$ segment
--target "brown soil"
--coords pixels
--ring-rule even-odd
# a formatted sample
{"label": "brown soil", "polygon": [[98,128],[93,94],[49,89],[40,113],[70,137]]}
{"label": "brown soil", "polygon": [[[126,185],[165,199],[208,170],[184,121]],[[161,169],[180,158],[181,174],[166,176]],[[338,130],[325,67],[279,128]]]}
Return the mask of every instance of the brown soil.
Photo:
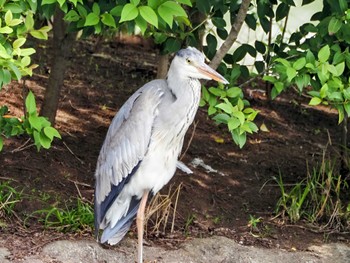
{"label": "brown soil", "polygon": [[[174,233],[169,235],[169,230],[156,234],[148,233],[148,242],[173,245],[193,236],[225,235],[247,245],[252,244],[267,247],[281,247],[291,250],[305,250],[309,245],[330,240],[349,242],[349,235],[320,233],[303,222],[293,225],[274,217],[275,206],[280,194],[276,182],[271,179],[281,173],[286,184],[292,184],[306,177],[307,164],[311,167],[321,160],[323,150],[329,140],[328,131],[334,146],[339,142],[340,128],[337,124],[337,115],[329,110],[308,108],[306,99],[289,94],[269,103],[264,95],[246,86],[245,92],[252,106],[260,111],[256,121],[259,127],[263,122],[270,131],[250,135],[245,147],[241,150],[235,145],[225,127],[215,125],[207,115],[205,109],[199,109],[194,126],[190,127],[184,149],[192,141],[182,160],[195,172],[191,175],[178,171],[170,183],[174,189],[182,182],[182,187],[178,202]],[[55,140],[51,149],[38,152],[34,146],[19,148],[28,138],[22,137],[9,139],[0,155],[1,160],[0,181],[6,181],[29,196],[15,206],[16,216],[4,217],[5,226],[1,228],[2,243],[12,251],[14,259],[38,251],[45,244],[53,240],[63,238],[92,238],[92,231],[86,230],[80,233],[64,234],[51,230],[45,230],[42,224],[34,217],[29,217],[24,228],[23,220],[36,211],[55,204],[64,208],[65,202],[81,196],[87,201],[92,201],[94,180],[93,176],[97,157],[109,124],[115,113],[123,103],[136,89],[155,77],[157,56],[153,50],[139,44],[118,44],[114,41],[100,43],[92,39],[77,42],[61,95],[56,126],[62,136],[62,140]],[[41,104],[50,66],[47,59],[51,56],[49,47],[41,47],[35,59],[39,67],[33,76],[25,81],[25,86],[36,93],[38,106]],[[21,116],[23,111],[22,84],[14,83],[1,89],[1,103],[9,106],[12,115]],[[219,173],[210,173],[201,167],[194,168],[189,163],[195,158],[200,158]],[[250,215],[261,219],[257,229],[251,229],[248,225]],[[168,187],[161,192],[167,193]]]}

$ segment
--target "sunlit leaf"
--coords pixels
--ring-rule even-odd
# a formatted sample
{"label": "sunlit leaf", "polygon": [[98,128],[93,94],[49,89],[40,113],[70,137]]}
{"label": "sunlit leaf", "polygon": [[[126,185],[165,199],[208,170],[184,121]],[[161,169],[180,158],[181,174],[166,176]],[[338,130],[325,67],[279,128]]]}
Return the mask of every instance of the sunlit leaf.
{"label": "sunlit leaf", "polygon": [[323,101],[321,99],[317,97],[314,97],[310,100],[309,105],[314,106],[318,105]]}
{"label": "sunlit leaf", "polygon": [[342,26],[342,21],[339,19],[335,17],[332,17],[329,23],[328,28],[328,32],[331,36],[332,35],[338,32]]}
{"label": "sunlit leaf", "polygon": [[58,131],[54,128],[50,126],[49,127],[45,127],[44,130],[45,135],[51,140],[53,140],[54,137],[61,138],[61,136]]}
{"label": "sunlit leaf", "polygon": [[330,47],[327,45],[323,47],[319,50],[318,54],[318,58],[320,62],[325,62],[329,59],[330,55]]}
{"label": "sunlit leaf", "polygon": [[97,14],[93,13],[89,13],[86,18],[84,25],[85,26],[93,26],[98,24],[100,20],[99,16]]}
{"label": "sunlit leaf", "polygon": [[36,113],[37,109],[36,108],[36,104],[34,95],[30,90],[28,94],[25,102],[26,110],[29,113],[27,114],[32,114]]}
{"label": "sunlit leaf", "polygon": [[125,21],[129,21],[134,19],[138,16],[139,12],[137,7],[134,5],[130,3],[124,6],[122,10],[121,15],[120,23]]}
{"label": "sunlit leaf", "polygon": [[106,25],[111,27],[116,28],[116,25],[115,20],[112,15],[108,13],[105,13],[101,15],[101,22]]}
{"label": "sunlit leaf", "polygon": [[139,10],[140,14],[147,22],[156,27],[158,27],[158,19],[157,15],[152,8],[151,8],[147,6],[142,6],[138,8],[140,9]]}

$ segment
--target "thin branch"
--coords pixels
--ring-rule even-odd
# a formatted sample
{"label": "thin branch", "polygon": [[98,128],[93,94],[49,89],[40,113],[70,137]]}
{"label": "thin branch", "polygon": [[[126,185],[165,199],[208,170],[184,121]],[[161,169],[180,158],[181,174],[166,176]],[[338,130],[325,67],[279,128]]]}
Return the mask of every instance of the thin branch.
{"label": "thin branch", "polygon": [[243,0],[242,2],[235,21],[231,28],[229,35],[220,48],[216,53],[209,65],[214,69],[217,69],[225,55],[226,55],[233,44],[236,40],[247,14],[251,1],[252,0]]}

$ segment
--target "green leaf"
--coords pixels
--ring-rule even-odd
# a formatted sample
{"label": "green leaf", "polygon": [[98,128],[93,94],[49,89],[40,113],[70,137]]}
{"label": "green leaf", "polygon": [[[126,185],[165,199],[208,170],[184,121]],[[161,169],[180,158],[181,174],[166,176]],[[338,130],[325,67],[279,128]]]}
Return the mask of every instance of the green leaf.
{"label": "green leaf", "polygon": [[215,107],[220,109],[229,114],[232,114],[233,110],[232,105],[230,105],[226,103],[219,103],[221,104],[217,104]]}
{"label": "green leaf", "polygon": [[45,134],[41,132],[39,135],[39,140],[42,147],[46,149],[49,149],[51,145],[51,141],[53,141],[49,139]]}
{"label": "green leaf", "polygon": [[238,118],[242,126],[244,124],[245,120],[245,116],[243,112],[239,111],[235,112],[234,111],[232,115]]}
{"label": "green leaf", "polygon": [[64,17],[64,20],[67,21],[75,22],[80,20],[80,17],[78,13],[74,10],[70,10]]}
{"label": "green leaf", "polygon": [[350,116],[350,103],[346,103],[342,106],[344,106],[345,111],[347,114],[347,116]]}
{"label": "green leaf", "polygon": [[62,139],[61,138],[61,136],[58,131],[54,128],[50,126],[49,127],[45,127],[44,130],[44,134],[51,140],[53,140],[54,137]]}
{"label": "green leaf", "polygon": [[257,51],[262,54],[265,54],[266,50],[266,47],[264,43],[260,41],[256,40],[258,41],[255,41],[255,44],[254,44]]}
{"label": "green leaf", "polygon": [[139,9],[140,15],[149,23],[157,28],[158,28],[158,19],[157,15],[154,11],[153,9],[148,6],[140,6]]}
{"label": "green leaf", "polygon": [[37,116],[33,114],[28,117],[29,124],[30,122],[31,127],[38,131],[41,131],[42,127],[42,126],[41,122],[40,117]]}
{"label": "green leaf", "polygon": [[244,45],[242,45],[238,47],[234,52],[232,58],[234,62],[237,62],[243,59],[247,53],[248,51],[246,46]]}
{"label": "green leaf", "polygon": [[223,96],[224,93],[225,95],[225,91],[222,90],[222,89],[214,87],[211,87],[207,90],[209,90],[209,92],[216,96],[221,97],[219,96]]}
{"label": "green leaf", "polygon": [[4,84],[9,84],[11,81],[11,72],[10,74],[9,70],[5,69],[3,69],[3,84],[6,85]]}
{"label": "green leaf", "polygon": [[227,97],[233,98],[238,97],[240,97],[242,93],[242,90],[240,88],[236,87],[232,87],[228,89],[227,88],[226,95],[227,93]]}
{"label": "green leaf", "polygon": [[308,50],[305,57],[306,58],[306,62],[309,63],[314,64],[315,62],[315,57],[313,53],[309,50]]}
{"label": "green leaf", "polygon": [[134,5],[130,3],[124,6],[122,10],[120,22],[121,23],[125,21],[129,21],[134,19],[138,16],[139,12],[137,7]]}
{"label": "green leaf", "polygon": [[255,30],[257,25],[257,22],[255,17],[254,14],[247,14],[245,19],[245,23],[247,24],[250,29]]}
{"label": "green leaf", "polygon": [[34,95],[30,90],[29,92],[26,99],[25,104],[27,113],[30,115],[36,113],[37,109],[36,108],[36,104]]}
{"label": "green leaf", "polygon": [[0,44],[0,57],[5,58],[3,59],[8,59],[12,58],[7,52],[4,46],[1,45],[1,42]]}
{"label": "green leaf", "polygon": [[11,11],[9,9],[5,14],[4,18],[6,25],[9,25],[11,22],[13,18],[13,15]]}
{"label": "green leaf", "polygon": [[160,5],[157,10],[162,19],[171,27],[172,27],[173,21],[173,16],[182,16],[187,17],[187,15],[183,8],[178,4],[174,2],[170,1],[167,1]]}
{"label": "green leaf", "polygon": [[289,13],[290,7],[291,6],[287,4],[282,2],[280,5],[278,5],[276,12],[276,21],[279,21],[286,17]]}
{"label": "green leaf", "polygon": [[168,38],[165,43],[165,51],[169,52],[167,53],[172,53],[178,51],[181,47],[181,43],[178,39],[174,38]]}
{"label": "green leaf", "polygon": [[94,2],[92,8],[92,12],[98,16],[100,15],[100,5],[99,7],[98,3]]}
{"label": "green leaf", "polygon": [[30,57],[28,56],[26,56],[21,59],[21,63],[23,67],[28,67],[30,65],[31,61]]}
{"label": "green leaf", "polygon": [[212,21],[214,25],[215,26],[219,28],[223,28],[226,27],[226,21],[221,17],[214,17],[213,16]]}
{"label": "green leaf", "polygon": [[24,48],[22,49],[21,50],[21,56],[29,56],[37,52],[36,51],[34,48]]}
{"label": "green leaf", "polygon": [[227,114],[223,113],[220,113],[216,115],[212,118],[218,123],[228,123],[228,121],[230,118],[231,117]]}
{"label": "green leaf", "polygon": [[14,27],[22,23],[23,21],[20,19],[13,19],[8,25],[12,27]]}
{"label": "green leaf", "polygon": [[140,2],[140,0],[130,0],[130,3],[136,6],[138,6],[138,5]]}
{"label": "green leaf", "polygon": [[241,133],[236,129],[231,132],[232,137],[235,143],[241,148],[243,147],[246,142],[246,133]]}
{"label": "green leaf", "polygon": [[62,9],[63,6],[66,2],[66,0],[57,0],[57,1]]}
{"label": "green leaf", "polygon": [[99,16],[94,13],[89,13],[86,18],[84,25],[85,26],[93,26],[98,24],[100,20]]}
{"label": "green leaf", "polygon": [[337,74],[333,74],[336,76],[341,76],[343,73],[345,69],[345,62],[340,62],[342,63],[337,64],[335,67]]}
{"label": "green leaf", "polygon": [[217,109],[213,106],[209,106],[208,109],[208,114],[209,116],[216,113],[217,111]]}
{"label": "green leaf", "polygon": [[266,75],[263,77],[264,82],[265,81],[269,81],[267,82],[273,83],[277,82],[277,80],[274,76]]}
{"label": "green leaf", "polygon": [[32,30],[31,32],[30,30],[30,34],[35,38],[45,40],[49,39],[48,38],[46,33],[45,35],[45,33],[38,30]]}
{"label": "green leaf", "polygon": [[327,95],[328,91],[329,87],[328,89],[328,85],[329,84],[325,83],[320,90],[320,96],[321,98],[325,98]]}
{"label": "green leaf", "polygon": [[318,105],[323,101],[321,99],[317,97],[314,97],[310,100],[309,105],[314,106]]}
{"label": "green leaf", "polygon": [[7,3],[9,4],[5,4],[4,9],[6,11],[10,10],[13,14],[19,14],[23,12],[24,12],[24,10],[20,5],[13,3]]}
{"label": "green leaf", "polygon": [[14,31],[13,30],[11,27],[7,26],[0,28],[0,33],[3,34],[10,34]]}
{"label": "green leaf", "polygon": [[202,96],[205,101],[209,101],[210,95],[208,91],[205,86],[202,86],[201,92]]}
{"label": "green leaf", "polygon": [[0,137],[0,151],[2,151],[3,147],[3,139],[1,135]]}
{"label": "green leaf", "polygon": [[34,142],[36,146],[38,151],[39,151],[41,147],[40,138],[40,133],[35,130],[33,132],[33,136]]}
{"label": "green leaf", "polygon": [[113,16],[119,17],[119,15],[120,17],[123,9],[123,7],[124,6],[120,5],[118,6],[117,6],[110,10],[110,14]]}
{"label": "green leaf", "polygon": [[15,40],[12,45],[14,50],[15,49],[22,47],[25,42],[26,42],[26,38],[19,38]]}
{"label": "green leaf", "polygon": [[145,19],[143,18],[139,15],[140,16],[137,16],[135,20],[134,19],[136,25],[140,28],[142,36],[143,35],[144,35],[147,29],[148,23],[147,25],[147,21],[143,20]]}
{"label": "green leaf", "polygon": [[116,28],[116,25],[115,20],[112,15],[108,13],[105,13],[101,15],[101,22],[106,25],[111,27]]}
{"label": "green leaf", "polygon": [[229,131],[232,131],[238,128],[241,124],[240,120],[237,118],[230,118],[227,122],[228,127]]}
{"label": "green leaf", "polygon": [[287,67],[291,67],[291,65],[289,61],[283,58],[278,58],[274,61],[281,63],[283,66]]}
{"label": "green leaf", "polygon": [[22,76],[22,75],[20,71],[17,66],[13,63],[11,62],[12,63],[8,63],[9,68],[10,68],[15,75],[17,80],[20,80]]}
{"label": "green leaf", "polygon": [[320,62],[325,62],[329,59],[330,55],[330,48],[327,44],[326,46],[322,47],[318,53],[318,58]]}
{"label": "green leaf", "polygon": [[328,28],[328,32],[331,36],[332,35],[338,32],[342,26],[342,21],[339,19],[335,17],[332,17],[329,23]]}
{"label": "green leaf", "polygon": [[288,77],[288,81],[291,82],[293,78],[297,75],[297,71],[292,67],[288,67],[286,71],[287,77]]}
{"label": "green leaf", "polygon": [[167,39],[167,35],[162,33],[155,32],[153,35],[155,43],[158,44],[160,44],[166,41]]}
{"label": "green leaf", "polygon": [[306,62],[306,58],[304,57],[302,57],[300,58],[293,63],[293,68],[298,71],[298,70],[302,69],[305,66]]}
{"label": "green leaf", "polygon": [[344,112],[344,107],[339,106],[337,107],[338,113],[338,124],[339,124],[343,121],[345,116],[343,115],[345,115]]}

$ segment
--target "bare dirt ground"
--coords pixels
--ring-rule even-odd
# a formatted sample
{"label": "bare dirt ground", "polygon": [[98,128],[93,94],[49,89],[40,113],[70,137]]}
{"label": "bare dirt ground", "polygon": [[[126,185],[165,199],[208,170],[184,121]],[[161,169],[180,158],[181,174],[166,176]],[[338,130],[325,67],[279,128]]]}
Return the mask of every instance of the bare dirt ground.
{"label": "bare dirt ground", "polygon": [[[306,100],[291,94],[286,94],[272,102],[268,102],[263,94],[253,90],[265,88],[256,86],[243,88],[252,106],[260,111],[256,121],[259,127],[263,122],[270,131],[250,135],[245,147],[240,150],[233,142],[225,127],[215,125],[207,115],[205,109],[200,108],[195,121],[188,133],[184,149],[191,142],[182,160],[193,170],[192,176],[178,171],[170,183],[173,189],[182,184],[176,211],[174,232],[169,234],[169,224],[166,231],[155,234],[148,230],[147,243],[169,247],[176,247],[189,237],[208,237],[214,235],[226,236],[244,245],[253,245],[268,248],[282,248],[290,251],[304,250],[311,245],[332,241],[349,244],[350,237],[348,233],[329,232],[325,233],[303,222],[291,224],[275,217],[274,210],[280,194],[278,186],[272,179],[281,173],[286,184],[292,184],[306,177],[307,165],[311,167],[320,161],[324,150],[330,138],[334,146],[339,143],[340,131],[335,113],[324,109],[309,108]],[[56,125],[62,136],[62,140],[56,140],[51,149],[38,152],[34,146],[18,150],[26,141],[25,137],[9,139],[0,155],[0,181],[10,181],[11,185],[29,196],[15,206],[16,216],[2,219],[1,236],[3,245],[11,251],[10,259],[17,259],[40,252],[43,246],[57,239],[84,239],[93,240],[92,231],[87,230],[77,233],[62,233],[44,228],[37,218],[30,217],[24,222],[33,212],[55,204],[64,207],[66,202],[80,196],[87,201],[93,201],[93,176],[97,157],[109,124],[116,111],[135,90],[151,79],[155,78],[157,55],[153,50],[139,44],[122,44],[112,41],[98,43],[93,39],[76,42],[61,96]],[[39,67],[32,78],[25,80],[25,86],[36,94],[38,105],[41,103],[50,68],[49,59],[51,55],[49,46],[41,46],[35,60]],[[9,106],[12,115],[21,116],[23,111],[22,84],[14,83],[0,90],[1,103]],[[190,164],[195,158],[199,158],[218,172],[209,172],[202,167],[194,167]],[[252,229],[248,224],[250,216],[261,219],[257,229]],[[134,237],[134,228],[129,236]],[[161,192],[168,193],[168,187]]]}

